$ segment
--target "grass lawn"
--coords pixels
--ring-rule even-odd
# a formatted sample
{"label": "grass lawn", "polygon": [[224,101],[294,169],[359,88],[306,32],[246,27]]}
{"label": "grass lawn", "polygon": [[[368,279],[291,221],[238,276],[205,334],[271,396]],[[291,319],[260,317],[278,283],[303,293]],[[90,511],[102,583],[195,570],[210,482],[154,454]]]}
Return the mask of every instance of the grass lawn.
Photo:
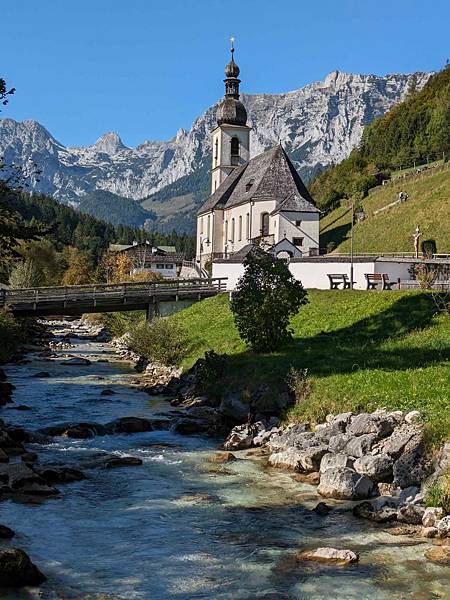
{"label": "grass lawn", "polygon": [[[366,215],[365,220],[354,227],[355,253],[382,252],[413,252],[413,233],[418,224],[423,232],[423,239],[436,239],[438,253],[450,253],[450,169],[434,174],[424,174],[420,179],[401,182],[378,189],[361,202]],[[325,216],[321,221],[321,246],[325,248],[331,242],[336,243],[336,252],[350,252],[350,235],[351,213],[346,206],[342,206]],[[409,197],[407,202],[396,206],[374,216],[374,210],[381,208],[396,200],[399,191],[406,191]]]}
{"label": "grass lawn", "polygon": [[344,292],[326,291],[309,291],[309,303],[293,318],[294,340],[278,353],[257,355],[249,351],[238,335],[229,307],[228,296],[223,295],[200,302],[170,317],[180,323],[187,332],[191,346],[182,366],[188,368],[209,349],[230,355],[229,365],[222,384],[228,388],[253,389],[266,382],[276,394],[290,367],[309,370],[313,386],[312,394],[304,403],[292,409],[291,415],[319,422],[330,412],[374,410],[379,407],[404,410],[419,409],[427,420],[430,437],[434,442],[450,437],[450,319],[448,315],[436,314],[436,307],[432,295],[422,292],[370,292],[349,290]]}

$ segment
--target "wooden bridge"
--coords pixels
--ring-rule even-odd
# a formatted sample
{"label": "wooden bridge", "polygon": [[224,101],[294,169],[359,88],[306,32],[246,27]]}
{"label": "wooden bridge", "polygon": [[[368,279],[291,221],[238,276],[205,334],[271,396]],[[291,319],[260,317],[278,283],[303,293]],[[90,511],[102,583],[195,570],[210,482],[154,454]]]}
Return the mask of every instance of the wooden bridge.
{"label": "wooden bridge", "polygon": [[155,282],[130,282],[115,284],[101,284],[74,286],[42,287],[34,288],[0,290],[0,308],[8,308],[17,316],[80,315],[84,313],[147,310],[147,319],[159,313],[159,303],[164,302],[175,302],[181,300],[201,300],[226,291],[226,278],[201,278],[203,279],[167,280]]}

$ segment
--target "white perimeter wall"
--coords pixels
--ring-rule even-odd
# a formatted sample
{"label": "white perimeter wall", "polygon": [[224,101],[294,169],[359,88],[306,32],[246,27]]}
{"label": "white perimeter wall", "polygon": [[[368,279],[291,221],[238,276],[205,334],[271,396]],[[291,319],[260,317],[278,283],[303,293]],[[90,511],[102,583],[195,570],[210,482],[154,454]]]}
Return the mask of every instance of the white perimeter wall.
{"label": "white perimeter wall", "polygon": [[[330,289],[328,274],[337,274],[346,273],[350,278],[350,263],[328,261],[324,262],[305,262],[299,261],[289,263],[289,268],[296,279],[301,281],[305,288]],[[411,279],[407,269],[412,265],[408,263],[367,261],[354,263],[354,273],[355,289],[366,289],[366,273],[387,273],[390,280],[395,281],[399,278],[403,280]],[[242,263],[222,262],[224,263],[213,263],[212,277],[227,277],[227,290],[233,290],[244,271]]]}

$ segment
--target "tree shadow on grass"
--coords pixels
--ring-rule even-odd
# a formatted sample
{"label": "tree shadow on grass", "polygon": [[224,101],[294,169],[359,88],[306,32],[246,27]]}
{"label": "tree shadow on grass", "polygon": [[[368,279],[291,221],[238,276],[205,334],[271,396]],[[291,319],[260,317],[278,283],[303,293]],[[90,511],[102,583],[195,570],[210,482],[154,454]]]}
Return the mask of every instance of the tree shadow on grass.
{"label": "tree shadow on grass", "polygon": [[290,366],[301,368],[308,368],[312,375],[324,376],[348,373],[357,370],[366,369],[403,370],[428,366],[450,360],[450,342],[443,339],[442,348],[404,346],[391,350],[381,347],[385,342],[395,341],[414,331],[428,329],[433,326],[432,319],[436,312],[436,306],[430,294],[423,294],[401,297],[387,309],[377,314],[365,318],[349,326],[330,332],[323,332],[312,337],[294,339],[277,353],[257,355],[250,351],[229,357],[229,373],[251,379],[253,375],[262,375],[263,380],[276,380],[284,379]]}
{"label": "tree shadow on grass", "polygon": [[329,229],[330,225],[322,231],[320,235],[321,239],[321,247],[326,248],[330,242],[334,242],[337,247],[348,238],[351,227],[351,223],[349,222]]}

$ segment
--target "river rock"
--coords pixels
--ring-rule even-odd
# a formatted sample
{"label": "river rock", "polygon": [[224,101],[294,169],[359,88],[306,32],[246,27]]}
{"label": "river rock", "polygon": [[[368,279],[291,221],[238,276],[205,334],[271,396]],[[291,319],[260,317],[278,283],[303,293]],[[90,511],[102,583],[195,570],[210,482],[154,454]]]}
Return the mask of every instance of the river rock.
{"label": "river rock", "polygon": [[236,456],[231,452],[221,452],[209,457],[208,461],[214,463],[221,463],[235,461],[237,460]]}
{"label": "river rock", "polygon": [[173,427],[173,430],[180,434],[184,435],[188,435],[205,432],[208,430],[208,425],[202,420],[198,420],[190,418],[183,418],[177,420]]}
{"label": "river rock", "polygon": [[82,480],[86,478],[82,471],[75,469],[67,467],[49,467],[41,469],[37,471],[42,478],[49,484],[60,483],[70,483]]}
{"label": "river rock", "polygon": [[101,394],[99,395],[104,396],[109,396],[114,395],[117,393],[112,389],[107,388],[107,389],[102,390]]}
{"label": "river rock", "polygon": [[139,433],[153,430],[153,427],[151,421],[147,419],[138,417],[121,417],[109,423],[105,426],[108,433]]}
{"label": "river rock", "polygon": [[405,415],[404,419],[407,424],[415,423],[419,423],[421,420],[421,415],[419,411],[415,410],[409,412]]}
{"label": "river rock", "polygon": [[8,482],[8,486],[12,493],[18,493],[22,495],[33,496],[52,496],[60,494],[58,490],[48,485],[42,477],[27,465],[23,463],[7,464]]}
{"label": "river rock", "polygon": [[139,466],[143,464],[143,461],[139,458],[131,456],[116,456],[108,459],[104,464],[104,468],[109,469],[121,467],[126,466]]}
{"label": "river rock", "polygon": [[358,505],[353,508],[353,514],[358,517],[365,518],[380,523],[384,523],[397,520],[398,503],[398,499],[387,497],[380,497],[370,501],[366,501]]}
{"label": "river rock", "polygon": [[399,508],[397,515],[397,521],[417,525],[422,524],[422,520],[425,512],[425,509],[421,506],[412,504],[408,504]]}
{"label": "river rock", "polygon": [[31,561],[29,557],[23,550],[16,548],[5,549],[0,551],[0,587],[18,587],[39,585],[47,579]]}
{"label": "river rock", "polygon": [[0,538],[3,539],[11,539],[15,536],[15,532],[10,528],[4,525],[0,525]]}
{"label": "river rock", "polygon": [[304,473],[300,473],[296,472],[291,475],[291,477],[294,481],[311,485],[318,485],[320,478],[320,473],[318,472]]}
{"label": "river rock", "polygon": [[363,434],[356,437],[352,437],[348,442],[344,448],[343,452],[349,455],[357,458],[362,457],[370,452],[374,444],[378,438],[377,434],[373,433],[369,433],[367,434]]}
{"label": "river rock", "polygon": [[[274,452],[283,450],[292,447],[303,447],[314,439],[315,435],[313,432],[307,432],[307,424],[292,424],[285,428],[279,428],[270,438],[268,445],[268,449]],[[308,434],[306,437],[302,434]]]}
{"label": "river rock", "polygon": [[318,470],[322,457],[327,451],[327,446],[313,446],[304,450],[299,450],[295,448],[290,448],[281,452],[271,454],[269,458],[269,462],[272,466],[289,468],[299,472],[306,473],[314,472]]}
{"label": "river rock", "polygon": [[92,364],[91,361],[85,358],[81,357],[72,357],[60,363],[61,365],[66,366],[88,366]]}
{"label": "river rock", "polygon": [[413,486],[420,486],[427,476],[430,470],[430,462],[427,458],[423,456],[422,451],[413,451],[402,454],[394,463],[393,468],[393,480],[402,488],[407,488]]}
{"label": "river rock", "polygon": [[252,448],[254,438],[258,436],[261,432],[266,430],[262,422],[258,422],[252,425],[245,424],[234,427],[231,431],[224,443],[224,450],[237,450]]}
{"label": "river rock", "polygon": [[402,424],[394,429],[393,433],[387,438],[382,440],[374,446],[373,453],[380,454],[387,454],[395,459],[399,457],[404,450],[408,446],[407,450],[410,451],[420,448],[422,446],[423,440],[422,428],[420,426],[412,424]]}
{"label": "river rock", "polygon": [[435,527],[437,521],[441,520],[444,515],[444,510],[440,507],[429,507],[425,509],[422,519],[422,523],[424,527]]}
{"label": "river rock", "polygon": [[29,376],[32,378],[48,378],[50,377],[50,373],[43,371],[39,371]]}
{"label": "river rock", "polygon": [[439,536],[439,531],[436,527],[432,526],[428,526],[430,527],[422,527],[421,531],[420,533],[421,537],[428,538],[435,538]]}
{"label": "river rock", "polygon": [[331,453],[326,453],[322,458],[320,465],[320,473],[324,473],[327,469],[332,468],[347,467],[352,468],[355,461],[354,457],[350,457],[345,454],[339,453],[335,454]]}
{"label": "river rock", "polygon": [[330,506],[323,502],[319,502],[312,510],[316,513],[321,516],[326,516],[332,510]]}
{"label": "river rock", "polygon": [[343,549],[341,550],[329,547],[321,547],[313,550],[305,550],[297,554],[297,559],[301,560],[322,562],[343,565],[353,564],[359,560],[359,556],[351,550]]}
{"label": "river rock", "polygon": [[368,455],[362,456],[355,461],[353,466],[356,472],[367,475],[375,482],[387,481],[392,480],[393,466],[393,460],[388,454],[381,454],[376,456]]}
{"label": "river rock", "polygon": [[353,470],[347,467],[340,467],[338,468],[332,468],[327,470],[321,474],[320,481],[317,491],[321,496],[331,498],[347,500],[355,500],[368,498],[373,489],[373,483],[369,477],[357,473]]}
{"label": "river rock", "polygon": [[436,526],[439,532],[442,536],[450,537],[450,515],[449,515],[445,517],[436,522],[435,526]]}
{"label": "river rock", "polygon": [[352,435],[357,436],[368,434],[375,434],[378,440],[379,439],[386,437],[393,432],[395,423],[394,419],[387,414],[379,412],[370,414],[366,413],[362,413],[353,417],[350,424],[346,427],[346,432]]}
{"label": "river rock", "polygon": [[427,550],[424,555],[427,559],[442,565],[450,565],[450,546],[434,546]]}

